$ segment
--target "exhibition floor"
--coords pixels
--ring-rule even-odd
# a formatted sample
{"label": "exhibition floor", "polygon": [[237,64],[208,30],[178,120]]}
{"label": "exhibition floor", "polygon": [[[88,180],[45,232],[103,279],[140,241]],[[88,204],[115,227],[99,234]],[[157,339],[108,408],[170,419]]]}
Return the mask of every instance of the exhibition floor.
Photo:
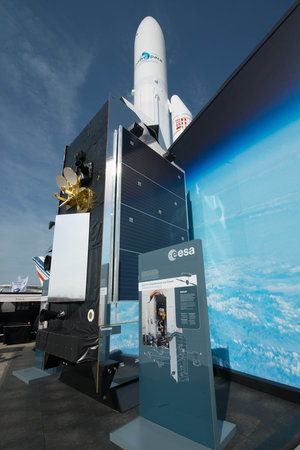
{"label": "exhibition floor", "polygon": [[[12,375],[12,371],[32,366],[34,361],[34,343],[7,346],[0,342],[0,449],[18,450],[37,449],[53,450],[80,449],[88,450],[101,449],[119,449],[109,439],[109,433],[138,416],[138,407],[121,414],[101,404],[89,397],[59,381],[57,375],[28,385]],[[295,449],[300,443],[300,406],[296,404],[224,379],[220,377],[215,377],[218,414],[219,418],[224,419],[237,425],[237,433],[226,449],[274,449],[283,450]]]}

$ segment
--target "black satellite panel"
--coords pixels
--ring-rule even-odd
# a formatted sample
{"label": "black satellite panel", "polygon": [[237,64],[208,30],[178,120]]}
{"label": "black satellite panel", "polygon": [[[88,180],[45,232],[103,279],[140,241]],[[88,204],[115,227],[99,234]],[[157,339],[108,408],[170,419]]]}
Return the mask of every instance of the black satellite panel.
{"label": "black satellite panel", "polygon": [[120,226],[120,241],[119,293],[118,300],[138,300],[138,254],[151,251],[188,240],[185,188],[185,176],[182,170],[165,159],[124,128],[123,130],[122,143],[121,170]]}

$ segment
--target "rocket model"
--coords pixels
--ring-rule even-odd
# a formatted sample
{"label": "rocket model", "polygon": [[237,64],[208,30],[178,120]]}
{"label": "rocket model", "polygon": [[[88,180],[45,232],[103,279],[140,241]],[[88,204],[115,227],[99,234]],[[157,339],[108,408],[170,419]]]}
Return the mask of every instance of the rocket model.
{"label": "rocket model", "polygon": [[153,124],[158,124],[160,133],[166,148],[170,147],[170,136],[169,113],[168,96],[167,77],[166,56],[164,36],[160,27],[156,20],[151,17],[146,17],[140,24],[136,32],[134,48],[134,105],[136,109],[141,111],[153,120]]}
{"label": "rocket model", "polygon": [[132,92],[134,99],[134,105],[131,105],[127,100],[123,99],[127,105],[133,110],[145,125],[150,126],[158,126],[158,142],[163,149],[167,150],[171,144],[170,129],[170,111],[172,115],[172,135],[174,141],[189,124],[192,119],[191,113],[178,96],[173,96],[170,103],[168,99],[167,72],[166,61],[165,41],[163,34],[159,24],[154,18],[148,16],[142,20],[137,30],[135,39],[134,50],[134,88]]}

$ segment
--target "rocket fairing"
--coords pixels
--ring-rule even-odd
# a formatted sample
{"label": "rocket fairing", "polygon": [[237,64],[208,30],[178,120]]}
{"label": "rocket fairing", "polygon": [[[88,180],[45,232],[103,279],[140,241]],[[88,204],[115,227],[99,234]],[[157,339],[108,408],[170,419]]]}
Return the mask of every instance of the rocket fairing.
{"label": "rocket fairing", "polygon": [[153,120],[153,124],[159,124],[161,134],[165,148],[170,147],[170,136],[169,113],[166,60],[165,42],[163,34],[159,24],[154,18],[147,16],[140,24],[136,33],[134,47],[134,105],[136,109],[141,111]]}
{"label": "rocket fairing", "polygon": [[134,47],[134,88],[132,92],[134,96],[134,106],[124,99],[128,107],[132,109],[146,125],[159,125],[159,132],[158,141],[162,148],[167,150],[171,144],[170,129],[170,107],[172,112],[172,120],[173,140],[175,140],[192,120],[192,116],[189,110],[177,96],[173,96],[170,103],[168,97],[166,55],[164,35],[158,22],[152,17],[148,16],[141,21],[136,33]]}

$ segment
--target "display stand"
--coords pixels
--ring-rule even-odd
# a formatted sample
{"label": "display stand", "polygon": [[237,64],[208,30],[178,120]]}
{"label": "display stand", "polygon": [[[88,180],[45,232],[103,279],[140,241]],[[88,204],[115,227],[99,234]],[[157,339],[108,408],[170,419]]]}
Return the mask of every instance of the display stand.
{"label": "display stand", "polygon": [[[12,372],[15,377],[19,379],[23,382],[27,384],[31,384],[31,383],[45,379],[53,375],[57,374],[61,372],[61,367],[56,367],[49,369],[44,370],[43,366],[44,356],[44,352],[36,348],[35,347],[34,366],[28,367],[22,369],[16,370]],[[42,309],[48,298],[48,292],[49,280],[45,280],[43,284],[42,291],[41,304],[40,308]]]}
{"label": "display stand", "polygon": [[27,384],[30,384],[36,381],[39,381],[53,375],[52,369],[47,370],[47,371],[34,367],[27,367],[27,368],[16,370],[12,372],[14,376],[15,376],[22,381]]}
{"label": "display stand", "polygon": [[217,419],[208,316],[201,240],[196,240],[139,255],[140,328],[140,417],[110,434],[110,438],[113,442],[127,450],[134,449],[143,449],[165,448],[164,442],[175,449],[222,449],[229,441],[235,433],[235,425]]}
{"label": "display stand", "polygon": [[13,375],[25,383],[28,384],[50,377],[50,376],[59,374],[61,371],[61,367],[56,367],[44,370],[43,367],[43,363],[44,353],[36,348],[35,350],[34,366],[29,367],[13,371]]}
{"label": "display stand", "polygon": [[[172,450],[205,450],[209,448],[184,437],[178,434],[139,416],[135,419],[124,426],[110,433],[110,440],[118,446],[127,450],[149,450],[165,448],[172,448]],[[220,442],[217,448],[220,450],[226,446],[235,433],[235,425],[225,421],[218,421],[220,437]]]}

